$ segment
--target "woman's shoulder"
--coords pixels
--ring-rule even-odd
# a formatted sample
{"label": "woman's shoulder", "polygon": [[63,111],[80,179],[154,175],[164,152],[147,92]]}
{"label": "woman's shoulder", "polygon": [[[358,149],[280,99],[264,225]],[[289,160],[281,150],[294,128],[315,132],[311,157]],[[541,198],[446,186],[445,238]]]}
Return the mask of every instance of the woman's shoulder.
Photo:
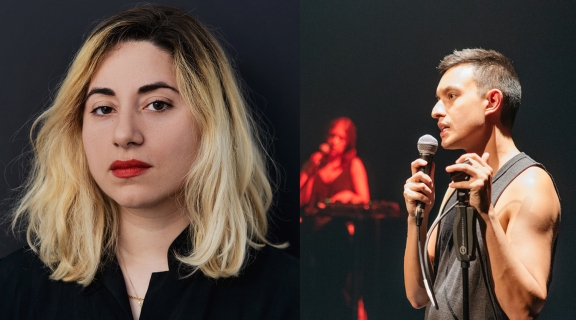
{"label": "woman's shoulder", "polygon": [[[236,317],[232,310],[242,310],[242,318],[257,319],[299,319],[299,260],[280,249],[268,245],[260,249],[249,249],[246,264],[238,276],[215,281],[217,289],[217,297],[213,301],[222,308],[216,308],[213,312],[217,313],[214,318],[232,318]],[[248,304],[251,308],[245,308]]]}
{"label": "woman's shoulder", "polygon": [[30,277],[30,272],[37,271],[43,273],[43,271],[49,272],[38,256],[29,246],[26,246],[13,252],[0,260],[0,283],[3,283],[8,280],[14,281],[21,276]]}
{"label": "woman's shoulder", "polygon": [[258,250],[250,249],[246,265],[240,276],[243,277],[251,278],[251,281],[257,280],[268,284],[273,283],[277,285],[281,284],[289,287],[295,284],[299,278],[299,260],[285,252],[286,251],[267,245]]}
{"label": "woman's shoulder", "polygon": [[[110,298],[105,290],[94,290],[89,294],[82,286],[74,282],[67,282],[50,279],[51,269],[43,263],[36,252],[27,247],[18,250],[0,260],[0,288],[4,294],[0,300],[0,319],[78,319],[82,318],[111,319],[116,319],[118,314],[123,314],[122,308],[113,304],[114,298]],[[106,308],[101,308],[101,305],[106,305]]]}
{"label": "woman's shoulder", "polygon": [[44,283],[49,281],[49,277],[51,272],[49,268],[43,263],[35,252],[29,247],[24,247],[1,259],[0,260],[0,285],[3,289],[13,293],[20,292],[25,292],[29,290],[33,290]]}
{"label": "woman's shoulder", "polygon": [[19,249],[0,260],[0,287],[5,294],[0,301],[0,318],[7,319],[25,318],[35,307],[36,296],[39,288],[43,287],[49,280],[50,270],[42,263],[37,254],[28,247]]}
{"label": "woman's shoulder", "polygon": [[[260,255],[260,259],[272,270],[277,270],[282,272],[286,275],[295,275],[299,278],[299,268],[300,266],[299,259],[287,253],[282,249],[267,245],[258,252]],[[258,255],[255,257],[258,258]]]}
{"label": "woman's shoulder", "polygon": [[357,157],[354,157],[351,161],[351,166],[361,166],[363,167],[364,165],[362,161],[359,157],[355,156]]}

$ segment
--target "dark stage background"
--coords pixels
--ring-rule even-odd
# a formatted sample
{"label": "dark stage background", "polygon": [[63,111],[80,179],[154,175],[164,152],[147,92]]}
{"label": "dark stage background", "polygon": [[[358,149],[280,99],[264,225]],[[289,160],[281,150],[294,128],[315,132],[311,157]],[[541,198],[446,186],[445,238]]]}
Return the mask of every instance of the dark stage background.
{"label": "dark stage background", "polygon": [[[278,165],[280,178],[276,180],[279,188],[273,213],[272,238],[276,241],[289,241],[292,245],[286,250],[294,255],[299,256],[299,229],[297,205],[297,179],[299,167],[298,150],[299,74],[299,3],[292,1],[279,2],[262,0],[241,1],[226,0],[210,1],[174,1],[160,2],[185,9],[215,31],[231,56],[236,62],[240,74],[249,90],[252,104],[261,116],[269,135],[270,153]],[[83,40],[95,26],[95,22],[135,6],[135,1],[62,1],[10,1],[1,3],[0,36],[0,73],[1,77],[0,94],[1,105],[0,130],[0,198],[5,199],[0,206],[0,217],[5,219],[16,193],[9,191],[20,185],[25,177],[29,156],[18,157],[27,151],[29,129],[33,118],[49,104],[68,66]],[[4,223],[0,228],[0,259],[24,243],[16,241],[7,232],[8,226]]]}
{"label": "dark stage background", "polygon": [[[385,199],[403,203],[403,184],[410,174],[409,163],[418,156],[416,144],[419,137],[427,133],[439,138],[436,122],[429,116],[436,101],[435,90],[440,78],[435,68],[440,60],[455,49],[474,47],[496,49],[512,59],[523,88],[522,102],[516,121],[513,134],[518,148],[545,165],[555,178],[562,198],[562,220],[548,301],[540,319],[575,319],[576,271],[576,221],[573,212],[576,207],[574,180],[576,176],[572,160],[576,158],[575,138],[576,110],[574,100],[576,81],[576,6],[571,2],[502,1],[366,1],[362,2],[317,0],[301,2],[301,67],[300,164],[304,163],[323,141],[330,120],[340,116],[351,117],[358,129],[358,155],[364,162],[368,173],[372,199]],[[384,248],[379,276],[368,281],[381,288],[376,299],[365,301],[369,319],[422,319],[425,311],[412,309],[405,296],[403,284],[403,257],[406,233],[406,222],[404,218],[384,222],[381,244]],[[440,169],[455,161],[462,152],[441,150],[436,155],[438,194],[433,215],[437,212],[448,178]],[[307,301],[301,301],[303,310]]]}

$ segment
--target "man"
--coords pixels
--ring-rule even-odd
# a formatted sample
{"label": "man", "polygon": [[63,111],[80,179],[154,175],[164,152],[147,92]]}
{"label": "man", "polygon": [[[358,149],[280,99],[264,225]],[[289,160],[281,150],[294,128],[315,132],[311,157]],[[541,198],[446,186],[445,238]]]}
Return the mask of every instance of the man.
{"label": "man", "polygon": [[432,117],[438,120],[442,147],[446,149],[462,149],[467,152],[446,168],[446,172],[464,172],[470,176],[469,181],[451,182],[442,203],[440,214],[445,210],[450,211],[431,235],[428,248],[429,258],[433,263],[434,292],[438,301],[439,310],[431,307],[423,282],[418,259],[417,236],[418,228],[415,222],[416,200],[426,204],[423,214],[424,220],[420,231],[423,247],[430,208],[435,202],[434,165],[429,176],[417,170],[427,163],[420,159],[411,163],[412,175],[403,187],[408,214],[408,233],[404,264],[406,296],[415,308],[427,306],[426,315],[429,319],[462,319],[462,290],[460,265],[453,247],[452,232],[455,210],[450,208],[455,201],[454,189],[470,189],[469,204],[477,210],[476,236],[478,240],[476,259],[471,262],[469,270],[470,319],[521,319],[538,317],[546,300],[556,239],[560,218],[560,203],[553,181],[542,165],[538,164],[517,149],[511,135],[511,130],[520,101],[521,92],[519,80],[509,60],[497,51],[478,49],[465,49],[444,57],[438,68],[442,76],[436,91],[438,101],[432,111]]}

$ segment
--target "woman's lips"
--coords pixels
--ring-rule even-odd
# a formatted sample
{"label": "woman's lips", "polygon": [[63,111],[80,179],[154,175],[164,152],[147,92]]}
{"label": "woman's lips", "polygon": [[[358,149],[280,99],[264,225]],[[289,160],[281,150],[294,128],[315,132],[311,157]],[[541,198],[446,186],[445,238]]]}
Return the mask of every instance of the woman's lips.
{"label": "woman's lips", "polygon": [[113,175],[119,178],[129,178],[133,177],[138,176],[146,172],[151,166],[150,164],[134,159],[123,161],[119,160],[115,161],[111,164],[110,169]]}

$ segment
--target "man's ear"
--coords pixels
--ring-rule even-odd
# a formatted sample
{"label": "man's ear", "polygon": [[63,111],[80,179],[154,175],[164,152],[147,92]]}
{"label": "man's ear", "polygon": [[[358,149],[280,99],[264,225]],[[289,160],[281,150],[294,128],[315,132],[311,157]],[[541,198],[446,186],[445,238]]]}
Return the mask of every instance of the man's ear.
{"label": "man's ear", "polygon": [[491,89],[489,90],[488,90],[485,96],[486,100],[486,104],[485,115],[487,116],[495,113],[500,111],[503,101],[503,95],[501,91],[497,89]]}

